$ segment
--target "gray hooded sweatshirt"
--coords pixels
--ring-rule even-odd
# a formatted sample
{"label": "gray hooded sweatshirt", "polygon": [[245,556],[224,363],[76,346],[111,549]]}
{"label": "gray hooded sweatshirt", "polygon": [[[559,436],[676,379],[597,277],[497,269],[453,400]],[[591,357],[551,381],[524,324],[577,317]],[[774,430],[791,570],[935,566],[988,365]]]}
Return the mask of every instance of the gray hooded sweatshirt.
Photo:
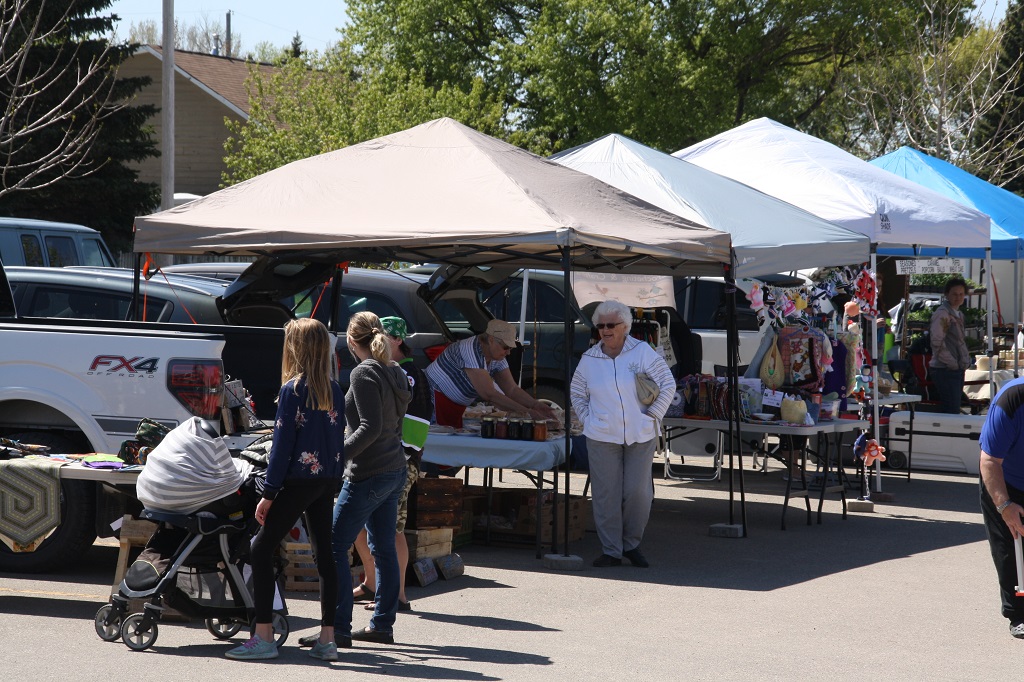
{"label": "gray hooded sweatshirt", "polygon": [[363,361],[352,370],[350,377],[351,384],[345,398],[345,412],[347,427],[344,455],[347,461],[344,476],[355,481],[364,480],[378,474],[407,469],[401,437],[403,419],[412,396],[407,376],[397,364],[385,366],[372,358]]}

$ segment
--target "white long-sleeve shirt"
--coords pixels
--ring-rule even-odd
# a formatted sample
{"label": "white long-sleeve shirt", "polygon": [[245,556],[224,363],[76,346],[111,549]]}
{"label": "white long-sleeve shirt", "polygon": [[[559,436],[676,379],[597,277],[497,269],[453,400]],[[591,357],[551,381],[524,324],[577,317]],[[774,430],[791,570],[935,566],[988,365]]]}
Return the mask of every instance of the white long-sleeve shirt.
{"label": "white long-sleeve shirt", "polygon": [[[664,416],[675,394],[676,383],[665,361],[647,344],[635,338],[626,337],[622,351],[614,359],[604,353],[603,342],[594,346],[583,355],[574,375],[570,389],[570,400],[583,427],[584,435],[594,440],[625,445],[647,442],[657,436],[657,424]],[[635,374],[645,372],[659,385],[660,391],[657,399],[649,406],[642,405],[637,397]]]}

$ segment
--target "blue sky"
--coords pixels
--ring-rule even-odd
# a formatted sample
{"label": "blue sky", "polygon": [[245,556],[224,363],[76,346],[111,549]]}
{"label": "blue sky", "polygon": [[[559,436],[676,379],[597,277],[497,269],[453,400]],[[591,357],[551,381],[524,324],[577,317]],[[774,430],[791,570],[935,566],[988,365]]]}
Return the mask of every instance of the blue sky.
{"label": "blue sky", "polygon": [[[223,27],[228,10],[232,11],[232,33],[241,36],[243,49],[250,49],[267,40],[277,46],[288,46],[296,32],[300,33],[305,49],[322,50],[337,39],[336,29],[347,21],[345,1],[340,0],[239,0],[174,0],[174,13],[179,22],[185,24],[196,24],[205,16],[209,22],[218,21]],[[155,21],[159,30],[162,22],[163,0],[115,0],[108,11],[122,18],[117,30],[120,37],[126,37],[131,24],[147,20]]]}

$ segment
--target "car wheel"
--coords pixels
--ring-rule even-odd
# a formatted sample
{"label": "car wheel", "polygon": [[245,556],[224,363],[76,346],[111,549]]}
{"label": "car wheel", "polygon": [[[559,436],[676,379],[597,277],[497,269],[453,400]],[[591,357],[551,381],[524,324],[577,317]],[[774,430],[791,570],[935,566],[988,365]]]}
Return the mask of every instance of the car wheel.
{"label": "car wheel", "polygon": [[564,409],[565,398],[564,391],[560,388],[548,385],[539,385],[534,388],[526,389],[528,393],[535,396],[539,400],[545,400]]}

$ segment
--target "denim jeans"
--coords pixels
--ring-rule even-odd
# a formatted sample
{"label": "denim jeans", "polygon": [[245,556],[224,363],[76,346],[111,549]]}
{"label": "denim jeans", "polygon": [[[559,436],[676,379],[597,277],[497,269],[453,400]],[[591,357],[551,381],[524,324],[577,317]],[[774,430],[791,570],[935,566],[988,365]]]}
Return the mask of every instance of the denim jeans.
{"label": "denim jeans", "polygon": [[375,559],[377,592],[375,609],[369,625],[376,631],[392,632],[398,606],[400,577],[395,541],[398,504],[407,476],[407,470],[405,466],[395,471],[382,473],[358,482],[346,479],[335,506],[334,513],[332,545],[339,578],[338,598],[334,624],[336,635],[349,635],[352,630],[353,599],[348,556],[348,551],[362,528],[366,527],[369,548]]}
{"label": "denim jeans", "polygon": [[942,413],[961,414],[961,408],[965,373],[961,370],[934,368],[929,367],[928,378],[933,382],[937,391]]}

